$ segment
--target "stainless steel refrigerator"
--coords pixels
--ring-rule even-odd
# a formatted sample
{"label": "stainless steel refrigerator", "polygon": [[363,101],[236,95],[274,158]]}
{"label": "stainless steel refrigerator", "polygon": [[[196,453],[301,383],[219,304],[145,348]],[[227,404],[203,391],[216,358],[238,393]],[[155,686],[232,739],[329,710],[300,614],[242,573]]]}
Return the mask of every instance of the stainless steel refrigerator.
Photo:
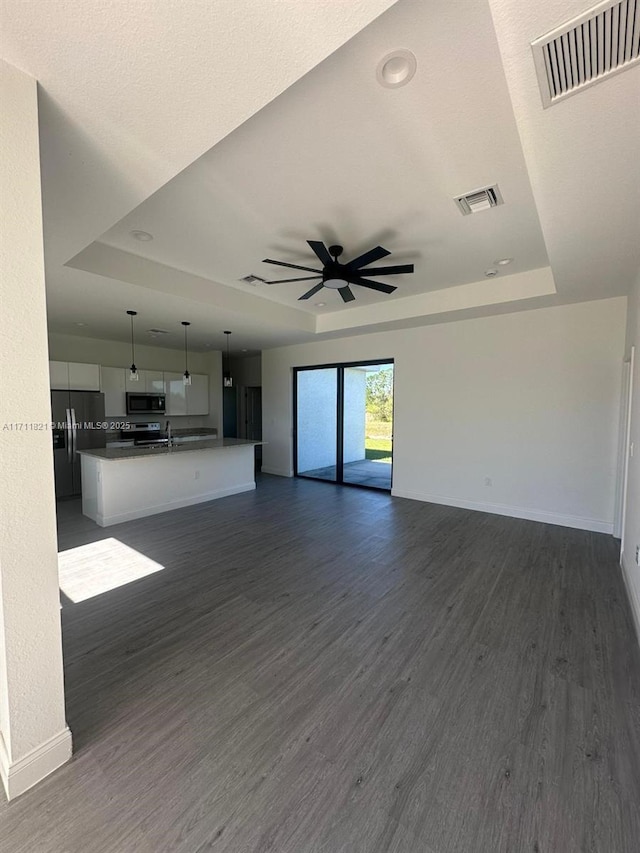
{"label": "stainless steel refrigerator", "polygon": [[106,442],[105,431],[102,426],[105,420],[104,393],[85,391],[65,391],[57,390],[51,392],[55,481],[56,497],[63,498],[81,494],[81,472],[80,459],[77,450],[103,448]]}

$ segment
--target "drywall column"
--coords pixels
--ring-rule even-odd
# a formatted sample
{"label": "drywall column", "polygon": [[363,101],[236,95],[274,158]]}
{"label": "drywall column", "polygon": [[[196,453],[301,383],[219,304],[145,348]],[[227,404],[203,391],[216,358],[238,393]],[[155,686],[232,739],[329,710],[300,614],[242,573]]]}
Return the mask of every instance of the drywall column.
{"label": "drywall column", "polygon": [[630,355],[631,347],[635,345],[635,357],[632,398],[630,442],[633,448],[629,460],[624,535],[624,552],[621,560],[635,620],[638,638],[640,642],[640,566],[636,559],[636,549],[640,547],[640,270],[628,300],[628,311],[626,351]]}
{"label": "drywall column", "polygon": [[0,60],[0,149],[2,153],[0,172],[0,424],[0,774],[10,800],[63,764],[71,756],[71,736],[65,721],[54,492],[48,368],[36,81]]}

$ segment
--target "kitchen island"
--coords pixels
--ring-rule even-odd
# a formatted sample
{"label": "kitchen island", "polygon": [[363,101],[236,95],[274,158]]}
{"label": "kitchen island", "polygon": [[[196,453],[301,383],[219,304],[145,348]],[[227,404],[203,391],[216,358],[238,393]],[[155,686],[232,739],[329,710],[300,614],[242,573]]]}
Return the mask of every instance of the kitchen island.
{"label": "kitchen island", "polygon": [[255,489],[254,447],[261,442],[224,438],[205,440],[172,446],[136,447],[109,447],[80,451],[82,483],[82,509],[84,514],[103,527],[146,516]]}

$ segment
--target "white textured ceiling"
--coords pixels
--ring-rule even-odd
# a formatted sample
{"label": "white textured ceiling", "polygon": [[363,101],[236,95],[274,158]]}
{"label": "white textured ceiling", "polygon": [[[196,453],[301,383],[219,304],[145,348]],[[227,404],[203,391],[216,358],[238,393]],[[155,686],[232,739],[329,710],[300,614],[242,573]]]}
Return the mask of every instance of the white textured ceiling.
{"label": "white textured ceiling", "polygon": [[[144,309],[143,329],[193,319],[195,347],[209,345],[222,328],[232,328],[252,349],[332,334],[410,325],[461,316],[626,293],[640,265],[638,218],[640,179],[635,152],[640,148],[639,67],[613,78],[543,111],[528,43],[587,7],[583,2],[543,0],[531,7],[515,0],[460,2],[291,0],[278,3],[193,0],[175,5],[145,0],[70,0],[51,4],[33,0],[3,0],[2,56],[41,82],[41,137],[49,325],[56,331],[120,338],[126,308]],[[295,262],[313,259],[303,241],[316,238],[340,242],[353,254],[379,242],[393,253],[388,262],[415,262],[417,274],[388,280],[400,288],[390,299],[355,287],[357,302],[343,308],[334,292],[323,291],[308,304],[296,301],[306,283],[251,287],[236,281],[250,272],[269,278],[288,278],[259,260],[266,255]],[[378,58],[397,47],[411,48],[418,58],[417,76],[406,88],[388,91],[374,81]],[[454,195],[496,181],[506,205],[476,216],[461,217],[451,200]],[[516,258],[499,280],[485,280],[482,271],[503,255]],[[135,227],[155,234],[152,243],[135,243],[128,232]]]}

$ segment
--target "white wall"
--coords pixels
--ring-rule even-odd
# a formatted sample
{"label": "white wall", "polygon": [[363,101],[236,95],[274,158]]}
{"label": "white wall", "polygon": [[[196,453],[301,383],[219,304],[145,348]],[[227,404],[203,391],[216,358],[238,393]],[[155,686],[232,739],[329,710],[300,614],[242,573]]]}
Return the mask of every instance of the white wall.
{"label": "white wall", "polygon": [[[114,367],[128,367],[131,362],[131,348],[129,343],[80,336],[49,333],[49,350],[51,360],[91,363]],[[174,426],[178,428],[208,426],[216,427],[222,436],[222,401],[221,354],[218,350],[205,353],[189,353],[189,372],[209,375],[210,410],[209,416],[173,416]],[[135,351],[136,365],[141,370],[163,370],[169,372],[182,372],[184,368],[184,351],[149,345],[136,344]]]}
{"label": "white wall", "polygon": [[41,201],[36,81],[0,60],[0,231],[2,235],[0,261],[0,542],[0,772],[8,797],[15,797],[71,757],[71,737],[65,720],[51,432],[47,429],[6,429],[11,424],[49,424],[50,412]]}
{"label": "white wall", "polygon": [[617,298],[404,330],[366,335],[263,351],[263,428],[265,441],[263,471],[291,476],[292,367],[320,363],[395,358],[394,495],[462,506],[607,532],[612,530],[621,366],[623,356],[626,297]]}
{"label": "white wall", "polygon": [[356,368],[346,368],[344,372],[344,413],[343,458],[345,463],[363,460],[365,456],[366,395],[366,371]]}
{"label": "white wall", "polygon": [[625,519],[624,550],[622,560],[625,578],[636,622],[636,628],[640,642],[640,568],[635,561],[635,551],[640,542],[640,270],[628,302],[628,309],[626,351],[629,355],[632,346],[635,346],[635,362],[631,432],[631,441],[634,446],[634,454],[629,460],[629,473]]}

